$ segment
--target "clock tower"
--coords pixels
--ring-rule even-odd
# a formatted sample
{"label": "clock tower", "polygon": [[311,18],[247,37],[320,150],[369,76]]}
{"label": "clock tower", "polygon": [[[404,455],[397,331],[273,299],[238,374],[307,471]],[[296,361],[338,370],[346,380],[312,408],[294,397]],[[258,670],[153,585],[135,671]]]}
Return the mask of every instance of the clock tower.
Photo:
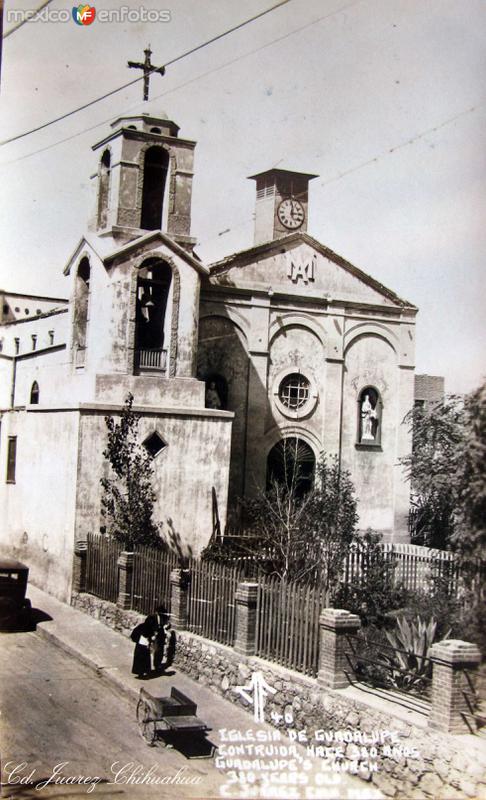
{"label": "clock tower", "polygon": [[254,241],[255,245],[281,238],[293,232],[303,232],[307,230],[308,203],[308,187],[309,181],[319,176],[311,174],[279,169],[273,169],[248,177],[256,182],[255,234]]}

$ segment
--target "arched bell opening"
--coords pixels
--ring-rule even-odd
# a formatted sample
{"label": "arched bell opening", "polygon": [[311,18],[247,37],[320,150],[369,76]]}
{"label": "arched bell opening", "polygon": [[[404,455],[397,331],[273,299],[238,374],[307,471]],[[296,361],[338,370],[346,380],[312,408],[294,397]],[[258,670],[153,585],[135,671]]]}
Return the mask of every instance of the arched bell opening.
{"label": "arched bell opening", "polygon": [[170,338],[172,283],[172,269],[167,263],[156,258],[151,258],[144,262],[138,270],[136,296],[135,351],[135,370],[140,373],[157,373],[168,374],[168,355],[170,351]]}
{"label": "arched bell opening", "polygon": [[85,363],[87,343],[87,331],[89,311],[89,299],[91,272],[89,259],[85,257],[81,260],[76,274],[75,283],[74,312],[73,346],[74,354],[75,367],[83,367]]}
{"label": "arched bell opening", "polygon": [[107,226],[109,206],[110,178],[111,172],[111,154],[108,149],[103,152],[100,162],[99,177],[98,210],[98,227],[103,228]]}
{"label": "arched bell opening", "polygon": [[169,153],[162,147],[153,146],[149,148],[145,153],[143,169],[143,179],[141,221],[141,228],[145,230],[156,230],[162,228],[162,216],[166,183],[169,164]]}

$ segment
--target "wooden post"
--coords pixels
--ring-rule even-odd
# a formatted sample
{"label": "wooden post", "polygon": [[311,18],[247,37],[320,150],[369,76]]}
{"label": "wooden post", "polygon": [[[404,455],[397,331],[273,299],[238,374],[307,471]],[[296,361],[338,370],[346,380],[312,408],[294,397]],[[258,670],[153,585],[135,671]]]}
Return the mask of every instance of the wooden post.
{"label": "wooden post", "polygon": [[432,699],[430,715],[428,722],[429,726],[440,731],[454,734],[471,733],[475,731],[475,724],[466,697],[472,692],[464,669],[475,672],[481,660],[481,653],[476,645],[459,640],[444,640],[433,645],[431,649],[431,658],[433,662],[432,685]]}

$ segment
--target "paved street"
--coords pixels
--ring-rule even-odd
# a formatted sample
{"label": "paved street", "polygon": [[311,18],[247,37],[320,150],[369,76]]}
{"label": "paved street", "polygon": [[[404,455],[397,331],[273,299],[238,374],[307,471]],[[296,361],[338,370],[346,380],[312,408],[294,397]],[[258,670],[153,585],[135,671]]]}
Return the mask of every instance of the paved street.
{"label": "paved street", "polygon": [[[38,633],[0,633],[0,747],[3,787],[2,800],[87,797],[132,798],[136,800],[163,800],[167,798],[253,800],[375,800],[383,796],[375,788],[353,776],[325,773],[320,758],[312,758],[266,723],[254,723],[252,715],[222,698],[175,668],[163,676],[140,683],[130,673],[133,645],[127,638],[31,586],[29,594],[35,608],[41,609],[46,620],[38,625]],[[153,748],[148,746],[139,735],[135,717],[138,692],[141,686],[156,696],[167,695],[174,685],[198,703],[198,713],[211,728],[206,742],[187,734],[163,747],[164,734]],[[213,758],[209,757],[213,745],[217,745]]]}
{"label": "paved street", "polygon": [[[108,686],[92,671],[42,639],[35,633],[0,634],[0,683],[2,779],[5,785],[11,765],[26,764],[11,777],[12,781],[32,775],[29,787],[21,784],[4,786],[2,798],[82,797],[88,793],[89,785],[49,785],[36,790],[35,785],[51,776],[57,764],[68,762],[60,773],[65,776],[98,777],[102,780],[88,796],[149,798],[202,797],[218,797],[220,785],[225,779],[215,768],[211,758],[188,759],[175,749],[166,749],[160,744],[151,749],[141,740],[135,720],[135,706]],[[115,779],[110,766],[117,762],[117,769],[131,762],[135,768],[141,766],[140,775],[150,770],[159,777],[176,775],[181,768],[183,777],[201,778],[196,785],[172,784],[147,786],[121,783],[109,785]],[[126,781],[133,770],[129,768],[117,780]]]}

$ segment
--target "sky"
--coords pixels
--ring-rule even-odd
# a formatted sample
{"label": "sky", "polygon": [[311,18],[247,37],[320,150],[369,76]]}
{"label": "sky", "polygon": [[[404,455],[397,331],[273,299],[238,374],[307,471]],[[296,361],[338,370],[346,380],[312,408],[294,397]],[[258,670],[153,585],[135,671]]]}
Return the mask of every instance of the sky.
{"label": "sky", "polygon": [[[192,230],[200,257],[208,263],[252,245],[255,184],[246,177],[274,166],[320,175],[311,182],[308,233],[418,307],[416,372],[445,376],[447,392],[468,392],[486,379],[486,283],[483,275],[486,246],[486,86],[486,3],[482,0],[292,0],[261,18],[167,67],[166,75],[152,77],[150,111],[164,110],[181,128],[180,135],[197,141],[193,198]],[[97,12],[128,6],[130,11],[165,10],[166,22],[99,22],[79,27],[73,20],[28,22],[4,39],[0,99],[0,141],[38,126],[136,78],[125,62],[143,59],[143,49],[150,43],[155,65],[169,61],[275,4],[278,0],[129,0],[94,2]],[[141,113],[144,109],[140,82],[48,128],[0,147],[0,287],[12,291],[68,297],[70,287],[62,269],[84,232],[93,202],[90,178],[97,169],[91,146],[106,134],[110,121],[125,113]],[[9,10],[36,9],[42,0],[21,0],[5,5],[4,32],[14,27],[7,17]],[[71,5],[53,0],[48,10],[71,11]]]}

